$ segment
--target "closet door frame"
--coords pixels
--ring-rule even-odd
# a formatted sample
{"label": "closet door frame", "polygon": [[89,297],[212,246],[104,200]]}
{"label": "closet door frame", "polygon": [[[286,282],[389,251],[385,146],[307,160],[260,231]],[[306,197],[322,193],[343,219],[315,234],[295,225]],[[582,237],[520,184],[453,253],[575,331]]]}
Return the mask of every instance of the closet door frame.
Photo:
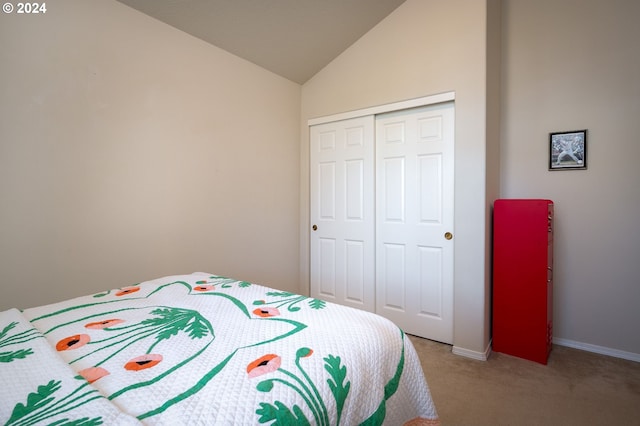
{"label": "closet door frame", "polygon": [[455,101],[455,92],[444,92],[444,93],[423,97],[392,103],[341,113],[309,119],[307,123],[309,127],[320,124],[366,116],[371,115],[377,115],[407,109],[451,101]]}
{"label": "closet door frame", "polygon": [[[455,101],[455,92],[446,92],[444,93],[397,102],[378,106],[315,118],[308,120],[309,129],[314,126],[345,120],[349,120],[367,116],[376,116],[388,113],[422,107],[425,107],[437,104]],[[452,329],[451,334],[448,338],[438,339],[452,344]],[[452,322],[454,317],[450,317],[448,321],[451,321],[451,328],[453,328]],[[448,312],[449,315],[453,316],[452,312]],[[453,296],[453,289],[451,289],[452,293]]]}

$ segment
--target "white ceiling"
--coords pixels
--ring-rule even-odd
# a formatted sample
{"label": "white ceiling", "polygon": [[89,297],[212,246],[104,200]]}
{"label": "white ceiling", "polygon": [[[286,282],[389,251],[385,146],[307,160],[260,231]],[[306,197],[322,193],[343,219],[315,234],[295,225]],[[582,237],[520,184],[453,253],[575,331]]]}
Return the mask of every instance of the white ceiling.
{"label": "white ceiling", "polygon": [[406,0],[117,0],[146,14],[295,82],[303,84]]}

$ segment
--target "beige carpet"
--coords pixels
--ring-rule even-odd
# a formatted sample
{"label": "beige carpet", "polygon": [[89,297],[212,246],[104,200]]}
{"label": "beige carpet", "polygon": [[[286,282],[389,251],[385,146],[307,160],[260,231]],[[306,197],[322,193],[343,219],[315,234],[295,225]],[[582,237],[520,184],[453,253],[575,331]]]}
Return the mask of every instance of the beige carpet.
{"label": "beige carpet", "polygon": [[410,336],[419,356],[440,418],[443,426],[524,425],[559,425],[563,426],[580,425],[624,426],[629,425],[640,425],[640,363],[620,359],[560,346],[554,345],[547,366],[504,354],[493,352],[487,361],[479,361],[452,354],[451,346]]}

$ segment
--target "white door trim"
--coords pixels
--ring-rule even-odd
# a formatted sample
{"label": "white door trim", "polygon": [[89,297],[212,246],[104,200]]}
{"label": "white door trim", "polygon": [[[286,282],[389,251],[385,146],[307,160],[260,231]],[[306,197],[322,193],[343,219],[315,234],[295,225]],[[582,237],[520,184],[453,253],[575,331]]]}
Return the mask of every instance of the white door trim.
{"label": "white door trim", "polygon": [[310,126],[369,115],[376,115],[406,109],[440,103],[455,100],[455,92],[452,91],[439,94],[386,104],[352,111],[314,118],[308,120],[308,126]]}

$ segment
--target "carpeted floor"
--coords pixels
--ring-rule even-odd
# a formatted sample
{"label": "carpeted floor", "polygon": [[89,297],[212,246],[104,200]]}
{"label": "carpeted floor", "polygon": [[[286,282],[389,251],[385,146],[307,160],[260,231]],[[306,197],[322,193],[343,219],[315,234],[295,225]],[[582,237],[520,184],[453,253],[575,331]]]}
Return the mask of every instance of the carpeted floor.
{"label": "carpeted floor", "polygon": [[640,363],[620,359],[560,346],[554,345],[547,366],[501,353],[493,352],[487,361],[478,361],[451,353],[451,346],[416,337],[410,336],[420,358],[430,390],[443,426],[481,426],[485,425],[534,426],[576,426],[623,426],[640,425]]}

